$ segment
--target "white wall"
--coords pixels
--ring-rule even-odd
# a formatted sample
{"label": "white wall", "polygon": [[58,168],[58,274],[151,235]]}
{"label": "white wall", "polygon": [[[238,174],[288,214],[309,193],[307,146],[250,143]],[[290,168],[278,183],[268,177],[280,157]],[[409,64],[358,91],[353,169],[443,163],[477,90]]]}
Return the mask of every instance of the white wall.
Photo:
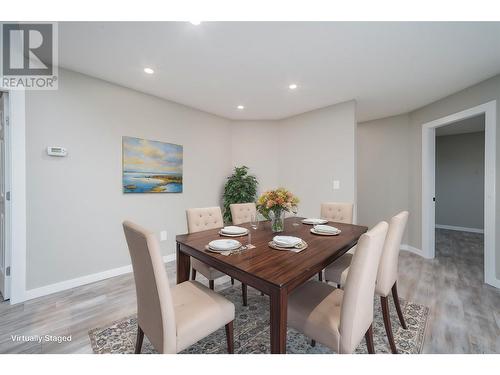
{"label": "white wall", "polygon": [[279,184],[278,173],[278,160],[277,155],[282,149],[277,141],[278,131],[277,121],[234,121],[231,128],[231,139],[232,161],[234,166],[247,165],[250,169],[249,173],[256,176],[259,182],[258,194],[268,190],[276,188]]}
{"label": "white wall", "polygon": [[[163,255],[175,252],[175,234],[186,233],[185,207],[219,205],[224,181],[231,170],[231,148],[229,142],[230,122],[224,119],[83,75],[60,69],[59,89],[55,91],[30,91],[26,96],[27,179],[27,289],[34,288],[127,265],[130,261],[120,222],[127,218],[137,222],[157,232],[167,229],[169,241],[162,243]],[[184,145],[184,192],[180,194],[123,194],[121,182],[121,140],[124,135],[180,144]],[[50,145],[67,147],[69,154],[66,158],[47,157],[44,149]]]}
{"label": "white wall", "polygon": [[[301,200],[299,207],[299,216],[307,216],[318,217],[320,213],[320,203],[325,202],[356,202],[356,163],[355,140],[356,130],[355,101],[350,101],[310,112],[280,121],[276,138],[279,143],[275,150],[279,163],[279,184],[293,191]],[[340,180],[340,190],[333,190],[333,180]]]}
{"label": "white wall", "polygon": [[[357,137],[357,165],[358,187],[358,222],[371,227],[383,220],[388,220],[402,210],[408,210],[409,178],[409,115],[404,115],[392,117],[358,124]],[[407,232],[402,242],[407,243]],[[415,220],[410,213],[409,222]]]}
{"label": "white wall", "polygon": [[484,229],[484,189],[485,167],[485,131],[471,133],[440,136],[436,137],[436,206],[436,225],[440,225],[479,229]]}

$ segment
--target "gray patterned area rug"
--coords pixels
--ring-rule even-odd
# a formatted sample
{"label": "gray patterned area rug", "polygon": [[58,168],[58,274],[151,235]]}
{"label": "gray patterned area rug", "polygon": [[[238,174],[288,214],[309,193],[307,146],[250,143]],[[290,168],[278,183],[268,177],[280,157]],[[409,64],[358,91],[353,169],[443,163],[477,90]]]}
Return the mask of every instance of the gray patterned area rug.
{"label": "gray patterned area rug", "polygon": [[[218,292],[234,303],[236,310],[234,325],[234,337],[235,353],[242,354],[251,354],[270,353],[269,324],[269,299],[253,289],[248,287],[248,307],[242,306],[241,288],[234,286]],[[417,354],[421,352],[429,310],[425,306],[401,300],[401,305],[408,329],[404,330],[400,326],[397,314],[391,299],[390,303],[391,319],[396,345],[400,353]],[[121,353],[125,354],[134,352],[137,328],[137,321],[135,315],[110,324],[105,327],[89,330],[89,335],[93,351],[98,354],[111,353]],[[293,329],[289,328],[287,334],[287,353],[294,354],[323,354],[334,353],[332,350],[318,343],[314,348],[310,344],[310,339]],[[225,330],[222,328],[182,352],[189,354],[222,354],[227,353]],[[376,297],[374,309],[375,313],[373,326],[374,332],[374,344],[376,353],[390,353],[384,326],[379,299]],[[157,353],[145,336],[142,353]],[[356,350],[356,353],[368,353],[364,339]]]}

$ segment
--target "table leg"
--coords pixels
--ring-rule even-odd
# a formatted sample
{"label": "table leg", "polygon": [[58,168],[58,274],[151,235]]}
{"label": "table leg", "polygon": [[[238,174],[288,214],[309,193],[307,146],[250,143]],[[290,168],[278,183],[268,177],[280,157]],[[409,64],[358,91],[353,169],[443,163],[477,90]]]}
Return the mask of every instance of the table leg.
{"label": "table leg", "polygon": [[181,244],[177,243],[177,249],[176,253],[177,259],[176,257],[177,263],[177,284],[179,284],[185,281],[189,281],[190,263],[190,256],[186,254],[180,250],[180,245]]}
{"label": "table leg", "polygon": [[287,328],[287,291],[283,289],[280,289],[272,292],[270,296],[270,324],[271,354],[286,354]]}

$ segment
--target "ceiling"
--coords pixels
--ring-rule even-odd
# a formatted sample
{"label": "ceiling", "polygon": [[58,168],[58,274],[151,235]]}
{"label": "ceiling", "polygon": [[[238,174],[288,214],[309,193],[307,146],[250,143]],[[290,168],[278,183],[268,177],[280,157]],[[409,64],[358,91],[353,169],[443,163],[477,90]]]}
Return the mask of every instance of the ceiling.
{"label": "ceiling", "polygon": [[482,114],[477,116],[455,122],[451,124],[440,127],[436,129],[436,135],[439,136],[452,135],[469,133],[485,131],[485,118],[484,114]]}
{"label": "ceiling", "polygon": [[[185,22],[92,22],[88,23],[59,23],[59,65],[63,67],[231,119],[279,119],[352,99],[356,99],[358,122],[409,112],[500,73],[500,22],[481,23],[467,22],[407,23],[395,22],[203,22],[198,26]],[[151,67],[156,71],[153,75],[144,74],[143,67]],[[295,82],[299,87],[292,91],[287,86]],[[238,110],[237,105],[244,105],[246,109]]]}

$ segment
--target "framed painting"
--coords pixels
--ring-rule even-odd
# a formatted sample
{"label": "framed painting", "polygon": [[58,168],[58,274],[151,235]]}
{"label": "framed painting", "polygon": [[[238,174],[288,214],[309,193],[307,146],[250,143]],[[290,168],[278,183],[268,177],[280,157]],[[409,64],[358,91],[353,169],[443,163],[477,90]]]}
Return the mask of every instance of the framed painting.
{"label": "framed painting", "polygon": [[181,145],[124,136],[122,139],[122,184],[124,193],[181,193],[183,190],[183,146]]}

